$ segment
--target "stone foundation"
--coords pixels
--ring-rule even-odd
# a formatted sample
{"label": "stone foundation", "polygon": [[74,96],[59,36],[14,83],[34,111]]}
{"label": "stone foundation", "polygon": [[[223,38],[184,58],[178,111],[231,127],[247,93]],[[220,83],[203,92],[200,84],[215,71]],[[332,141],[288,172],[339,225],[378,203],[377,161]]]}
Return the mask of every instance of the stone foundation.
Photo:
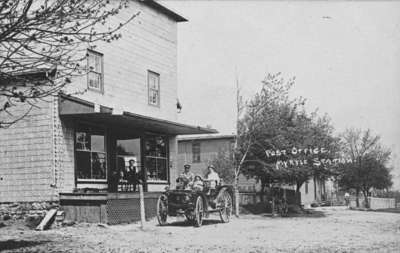
{"label": "stone foundation", "polygon": [[13,219],[15,220],[20,219],[24,219],[29,216],[40,216],[44,217],[47,211],[53,208],[59,208],[59,202],[20,202],[18,203],[0,203],[0,220],[9,219]]}

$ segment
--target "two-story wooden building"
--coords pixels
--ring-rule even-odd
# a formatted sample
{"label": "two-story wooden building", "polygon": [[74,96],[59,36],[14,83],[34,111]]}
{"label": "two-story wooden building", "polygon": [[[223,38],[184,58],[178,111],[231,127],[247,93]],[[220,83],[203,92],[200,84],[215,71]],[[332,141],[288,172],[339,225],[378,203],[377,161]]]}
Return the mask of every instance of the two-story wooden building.
{"label": "two-story wooden building", "polygon": [[188,20],[173,11],[154,1],[145,1],[131,1],[128,9],[124,10],[111,21],[117,24],[137,12],[141,13],[133,20],[121,29],[122,38],[112,43],[97,43],[95,48],[88,48],[86,53],[89,72],[86,76],[72,79],[72,83],[59,95],[40,102],[27,117],[8,128],[0,130],[0,203],[19,202],[59,201],[66,211],[68,219],[114,223],[135,220],[138,212],[138,193],[121,193],[120,173],[131,161],[139,173],[149,200],[147,210],[154,209],[155,195],[150,192],[160,192],[168,185],[173,187],[178,172],[177,163],[177,135],[208,133],[217,132],[214,130],[177,123],[177,24]]}

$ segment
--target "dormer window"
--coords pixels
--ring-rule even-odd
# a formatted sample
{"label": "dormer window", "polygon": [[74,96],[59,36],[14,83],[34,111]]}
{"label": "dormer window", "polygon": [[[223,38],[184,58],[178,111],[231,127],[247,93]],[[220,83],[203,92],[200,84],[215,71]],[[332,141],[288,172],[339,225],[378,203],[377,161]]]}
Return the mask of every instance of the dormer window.
{"label": "dormer window", "polygon": [[88,72],[87,76],[88,84],[88,89],[100,92],[103,92],[104,88],[103,79],[104,74],[103,73],[103,54],[100,53],[92,50],[88,50],[87,55],[87,60]]}
{"label": "dormer window", "polygon": [[157,73],[150,71],[148,71],[148,101],[149,105],[157,106],[158,108],[160,105],[160,75]]}

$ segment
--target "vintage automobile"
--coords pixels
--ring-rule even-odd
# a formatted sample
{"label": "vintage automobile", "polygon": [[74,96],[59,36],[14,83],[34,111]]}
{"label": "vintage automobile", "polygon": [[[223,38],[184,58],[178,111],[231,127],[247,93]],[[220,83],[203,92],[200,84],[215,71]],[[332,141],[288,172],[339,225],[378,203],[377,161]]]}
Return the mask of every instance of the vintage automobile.
{"label": "vintage automobile", "polygon": [[225,223],[229,222],[232,212],[232,206],[233,208],[232,199],[233,187],[229,185],[225,185],[219,184],[212,187],[212,182],[204,180],[203,181],[204,188],[202,190],[196,189],[182,189],[178,188],[174,190],[167,189],[164,193],[159,196],[157,204],[157,218],[160,225],[167,225],[167,216],[185,216],[189,222],[193,223],[194,226],[199,227],[203,224],[203,218],[208,218],[210,213],[219,213],[221,221]]}

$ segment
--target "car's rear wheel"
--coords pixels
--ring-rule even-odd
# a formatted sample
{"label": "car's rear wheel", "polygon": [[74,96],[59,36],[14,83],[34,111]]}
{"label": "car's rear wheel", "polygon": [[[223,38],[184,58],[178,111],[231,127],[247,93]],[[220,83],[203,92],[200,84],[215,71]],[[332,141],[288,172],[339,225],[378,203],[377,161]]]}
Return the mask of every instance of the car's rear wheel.
{"label": "car's rear wheel", "polygon": [[230,219],[232,212],[232,200],[231,196],[228,191],[223,191],[221,195],[219,197],[219,203],[216,204],[220,207],[220,217],[222,222],[224,223],[228,223],[230,220]]}
{"label": "car's rear wheel", "polygon": [[198,196],[196,200],[196,203],[194,211],[194,226],[199,227],[202,225],[204,213],[204,209],[203,200],[201,196]]}
{"label": "car's rear wheel", "polygon": [[158,223],[162,226],[167,224],[168,208],[167,197],[166,195],[162,195],[158,198],[157,205],[157,217]]}

